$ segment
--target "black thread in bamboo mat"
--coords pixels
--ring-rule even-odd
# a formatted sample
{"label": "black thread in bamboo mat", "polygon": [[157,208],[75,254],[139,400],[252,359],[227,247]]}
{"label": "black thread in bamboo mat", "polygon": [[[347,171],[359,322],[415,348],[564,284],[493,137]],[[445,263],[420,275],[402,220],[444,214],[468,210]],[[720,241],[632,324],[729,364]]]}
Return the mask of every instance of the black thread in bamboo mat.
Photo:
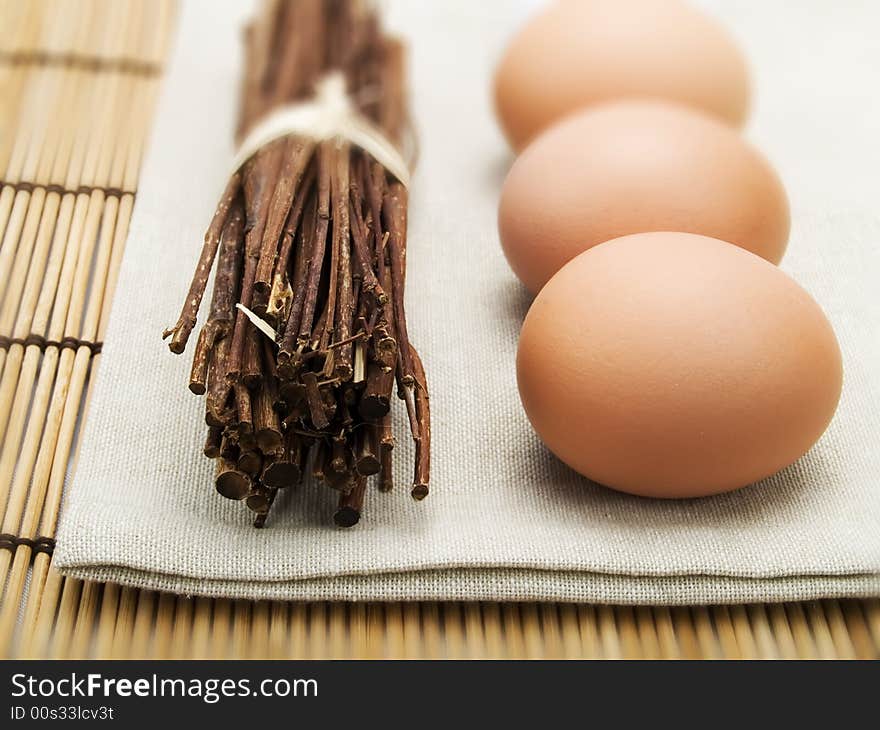
{"label": "black thread in bamboo mat", "polygon": [[[52,536],[27,537],[5,529],[0,536],[0,566],[6,575],[26,559],[32,592],[39,591],[40,601],[27,603],[24,591],[6,587],[0,601],[0,656],[193,658],[197,657],[344,658],[809,658],[815,657],[880,658],[880,600],[817,601],[801,604],[698,607],[643,607],[518,603],[346,603],[256,602],[176,596],[114,585],[63,579],[51,568]],[[78,48],[66,54],[31,48],[26,51],[0,51],[0,63],[30,74],[24,83],[34,83],[42,72],[74,66],[87,71],[118,71],[146,82],[158,76],[164,55],[133,60],[96,53],[96,48]],[[53,22],[48,3],[33,0],[23,21],[6,23],[0,7],[0,49],[28,48],[28,38],[3,37],[13,27],[35,39],[40,26]],[[0,338],[0,357],[7,356],[10,344],[75,351],[87,346],[90,357],[99,356],[101,341],[63,336],[55,341],[36,334]],[[11,184],[12,189],[31,191],[40,185],[48,192],[88,194],[98,189],[121,204],[132,188],[91,185],[66,186],[26,181]],[[160,5],[149,0],[120,0],[114,6],[117,20],[148,33],[150,24],[141,21]],[[111,5],[84,0],[78,11],[97,16],[111,11]],[[87,397],[74,399],[71,406],[78,415],[87,411]],[[0,108],[0,122],[8,121],[19,108]],[[0,211],[0,239],[10,222]],[[20,605],[24,607],[24,619],[16,623]],[[5,294],[21,298],[22,290]]]}
{"label": "black thread in bamboo mat", "polygon": [[4,335],[0,335],[0,349],[7,349],[13,345],[19,345],[23,347],[36,346],[42,351],[50,347],[54,347],[60,349],[70,349],[77,350],[81,347],[85,347],[94,355],[100,354],[103,346],[103,342],[96,342],[84,340],[72,337],[66,337],[60,340],[52,340],[38,334],[32,333],[24,337],[9,337]]}
{"label": "black thread in bamboo mat", "polygon": [[102,193],[107,197],[121,197],[124,195],[131,195],[133,198],[137,193],[133,190],[124,190],[113,187],[106,187],[85,185],[81,185],[75,188],[67,188],[61,185],[55,184],[45,184],[26,181],[19,181],[11,182],[0,179],[0,190],[4,187],[8,187],[16,191],[23,191],[31,193],[37,188],[41,188],[47,193],[56,193],[60,195],[89,195],[97,191]]}
{"label": "black thread in bamboo mat", "polygon": [[55,542],[54,538],[44,537],[40,537],[32,538],[19,536],[7,533],[0,533],[0,550],[9,550],[14,552],[18,547],[23,546],[28,547],[34,554],[43,552],[50,555],[54,552]]}
{"label": "black thread in bamboo mat", "polygon": [[147,76],[155,76],[160,74],[162,70],[161,64],[130,58],[108,58],[71,53],[53,53],[48,51],[34,50],[25,51],[0,51],[0,63],[12,66],[38,66],[82,70],[91,72],[120,73]]}

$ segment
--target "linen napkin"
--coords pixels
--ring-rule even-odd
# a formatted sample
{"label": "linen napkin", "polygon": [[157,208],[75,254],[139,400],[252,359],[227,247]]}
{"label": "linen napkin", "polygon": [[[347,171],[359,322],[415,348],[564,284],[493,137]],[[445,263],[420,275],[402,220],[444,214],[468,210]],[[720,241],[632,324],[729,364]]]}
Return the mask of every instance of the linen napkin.
{"label": "linen napkin", "polygon": [[845,357],[845,387],[838,412],[827,434],[804,458],[778,475],[736,493],[692,501],[652,501],[611,492],[573,473],[546,451],[528,425],[516,392],[514,360],[518,331],[530,299],[508,270],[498,245],[495,215],[500,186],[511,159],[491,115],[491,71],[506,41],[533,3],[406,0],[385,5],[388,21],[409,40],[412,101],[422,154],[412,183],[407,290],[410,333],[425,361],[431,390],[435,437],[431,496],[415,504],[405,489],[411,465],[403,417],[399,417],[398,492],[368,494],[362,523],[350,530],[333,528],[331,491],[313,484],[285,491],[264,530],[254,530],[243,507],[214,493],[212,464],[202,456],[204,403],[186,390],[191,355],[172,356],[159,335],[174,320],[229,165],[241,67],[240,30],[250,4],[191,0],[183,4],[177,38],[144,171],[75,479],[67,491],[54,563],[67,575],[190,594],[272,599],[520,599],[673,604],[880,595],[880,310],[876,291],[880,275],[878,194],[880,100],[870,89],[880,67],[880,48],[869,33],[880,17],[875,3],[768,3],[733,0],[709,4],[743,43],[758,81],[750,135],[778,166],[792,196],[794,228],[783,267],[812,292],[834,323]]}

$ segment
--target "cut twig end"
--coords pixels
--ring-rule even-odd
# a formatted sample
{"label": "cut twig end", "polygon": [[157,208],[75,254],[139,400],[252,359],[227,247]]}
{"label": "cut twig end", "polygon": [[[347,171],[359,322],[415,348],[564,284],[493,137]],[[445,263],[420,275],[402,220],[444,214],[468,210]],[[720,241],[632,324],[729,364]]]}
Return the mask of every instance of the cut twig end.
{"label": "cut twig end", "polygon": [[239,501],[246,498],[251,489],[251,479],[244,473],[235,469],[231,469],[221,473],[217,476],[215,484],[217,492],[222,496],[228,499]]}
{"label": "cut twig end", "polygon": [[184,331],[184,326],[181,322],[174,326],[175,327],[164,329],[161,339],[166,340],[170,337],[171,339],[168,343],[169,350],[175,354],[182,354],[185,350],[189,335],[189,331]]}
{"label": "cut twig end", "polygon": [[352,527],[358,523],[360,519],[360,512],[351,507],[345,506],[336,510],[333,518],[336,525],[343,528],[348,528]]}

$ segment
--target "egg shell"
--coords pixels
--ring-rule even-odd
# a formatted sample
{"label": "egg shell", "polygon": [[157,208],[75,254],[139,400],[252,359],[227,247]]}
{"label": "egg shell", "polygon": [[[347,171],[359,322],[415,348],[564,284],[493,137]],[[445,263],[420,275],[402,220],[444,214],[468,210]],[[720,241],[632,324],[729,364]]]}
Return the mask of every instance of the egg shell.
{"label": "egg shell", "polygon": [[788,199],[779,177],[761,153],[728,126],[679,105],[650,102],[620,102],[572,115],[537,138],[514,163],[503,186],[498,217],[500,240],[513,272],[535,293],[570,259],[592,246],[620,236],[649,231],[681,231],[710,236],[739,245],[776,264],[781,260],[787,244],[790,224]]}
{"label": "egg shell", "polygon": [[840,394],[842,379],[841,353],[828,320],[810,295],[782,271],[749,252],[714,239],[683,233],[662,232],[629,236],[607,242],[578,256],[557,273],[537,297],[524,322],[517,357],[518,385],[524,409],[537,433],[554,455],[586,477],[623,492],[661,498],[706,496],[738,488],[770,475],[795,461],[815,443],[832,419]]}
{"label": "egg shell", "polygon": [[704,13],[680,0],[565,0],[554,2],[530,20],[512,40],[498,64],[494,81],[496,114],[513,149],[522,149],[533,136],[569,112],[597,103],[628,97],[654,97],[691,105],[739,127],[747,116],[749,100],[748,68],[743,56],[724,28]]}

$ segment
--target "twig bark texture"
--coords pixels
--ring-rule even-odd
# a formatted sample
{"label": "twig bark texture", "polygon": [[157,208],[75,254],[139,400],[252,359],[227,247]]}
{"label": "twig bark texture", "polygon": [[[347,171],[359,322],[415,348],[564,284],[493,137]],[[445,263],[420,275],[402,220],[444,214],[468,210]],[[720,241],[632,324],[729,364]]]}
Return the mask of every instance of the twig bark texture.
{"label": "twig bark texture", "polygon": [[[216,490],[224,497],[243,501],[254,514],[254,525],[263,526],[278,491],[312,478],[339,493],[334,522],[348,528],[359,521],[369,477],[376,476],[380,491],[392,488],[390,411],[394,389],[405,404],[417,453],[411,495],[418,500],[427,495],[430,461],[430,422],[425,372],[407,334],[404,303],[408,190],[369,155],[341,138],[318,142],[295,134],[264,146],[230,178],[206,234],[204,245],[178,322],[164,334],[173,353],[182,353],[193,330],[215,259],[217,263],[209,312],[196,344],[189,385],[191,392],[205,396],[206,456],[217,461]],[[402,145],[406,125],[403,49],[398,41],[382,33],[373,5],[355,0],[266,0],[245,33],[246,63],[237,136],[241,139],[262,118],[277,106],[311,98],[317,82],[330,72],[342,73],[353,105],[393,143]],[[269,324],[277,334],[274,341],[254,326],[239,303]]]}

